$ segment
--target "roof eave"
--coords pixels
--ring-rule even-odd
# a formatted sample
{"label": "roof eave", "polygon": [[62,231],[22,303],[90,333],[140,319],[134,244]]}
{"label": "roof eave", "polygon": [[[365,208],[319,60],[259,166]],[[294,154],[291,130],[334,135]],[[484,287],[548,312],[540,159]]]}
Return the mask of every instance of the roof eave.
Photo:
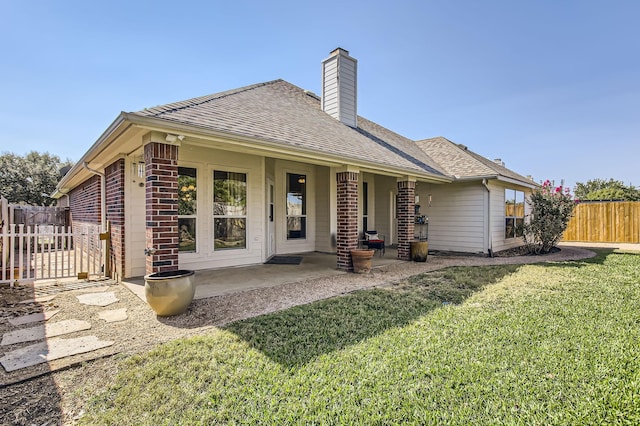
{"label": "roof eave", "polygon": [[170,121],[153,117],[142,116],[134,113],[121,113],[125,120],[133,125],[143,127],[150,130],[165,131],[169,130],[193,137],[206,137],[219,140],[222,142],[245,146],[253,146],[258,145],[262,151],[267,152],[280,153],[290,155],[294,153],[302,159],[323,161],[335,166],[347,164],[357,167],[365,171],[378,172],[382,170],[395,176],[405,176],[410,175],[422,180],[426,180],[435,183],[448,183],[453,181],[453,177],[416,170],[408,170],[400,167],[364,161],[360,159],[343,155],[339,156],[328,155],[321,151],[293,146],[284,146],[277,142],[240,135],[233,133],[214,130],[204,127]]}
{"label": "roof eave", "polygon": [[67,185],[73,178],[81,172],[86,171],[84,164],[89,163],[108,147],[112,143],[116,140],[118,136],[124,132],[131,124],[127,122],[126,113],[121,112],[111,124],[101,135],[96,141],[82,157],[65,175],[58,183],[51,197],[56,199],[66,194],[72,188]]}
{"label": "roof eave", "polygon": [[530,189],[534,189],[540,186],[532,180],[530,181],[524,181],[499,175],[497,178],[500,181],[504,182],[518,185],[530,188]]}
{"label": "roof eave", "polygon": [[482,175],[472,176],[456,177],[454,182],[459,182],[480,181],[485,179],[490,180],[496,180],[507,183],[527,187],[531,189],[536,189],[539,185],[532,181],[524,181],[511,178],[498,174],[494,174],[492,175]]}

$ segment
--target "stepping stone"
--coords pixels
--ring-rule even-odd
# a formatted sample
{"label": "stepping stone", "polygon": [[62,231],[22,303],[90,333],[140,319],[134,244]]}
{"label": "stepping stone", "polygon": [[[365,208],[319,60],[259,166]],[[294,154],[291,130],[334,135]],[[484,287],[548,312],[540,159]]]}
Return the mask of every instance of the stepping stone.
{"label": "stepping stone", "polygon": [[99,287],[92,287],[84,288],[83,291],[87,291],[93,293],[100,292],[104,292],[110,289],[110,287],[108,286],[101,286]]}
{"label": "stepping stone", "polygon": [[60,311],[58,310],[50,310],[52,311],[47,311],[23,316],[9,319],[9,323],[14,326],[22,325],[31,323],[36,322],[46,321],[52,317]]}
{"label": "stepping stone", "polygon": [[67,334],[72,332],[90,329],[91,325],[89,322],[72,319],[49,324],[39,325],[39,326],[17,330],[4,334],[2,341],[0,345],[11,345],[11,344],[27,342]]}
{"label": "stepping stone", "polygon": [[98,313],[99,318],[106,321],[108,323],[119,322],[128,319],[128,316],[126,312],[128,308],[122,308],[120,309],[103,311]]}
{"label": "stepping stone", "polygon": [[8,372],[69,356],[92,351],[113,345],[114,341],[101,341],[95,336],[86,336],[82,337],[67,339],[60,338],[38,343],[6,353],[0,360],[3,367]]}
{"label": "stepping stone", "polygon": [[82,304],[94,306],[100,306],[104,307],[119,301],[115,296],[114,292],[103,292],[99,293],[92,293],[84,294],[76,296],[80,303]]}
{"label": "stepping stone", "polygon": [[34,298],[21,301],[19,303],[23,304],[32,303],[38,303],[47,302],[52,300],[57,296],[55,295],[49,295],[45,296],[39,296]]}

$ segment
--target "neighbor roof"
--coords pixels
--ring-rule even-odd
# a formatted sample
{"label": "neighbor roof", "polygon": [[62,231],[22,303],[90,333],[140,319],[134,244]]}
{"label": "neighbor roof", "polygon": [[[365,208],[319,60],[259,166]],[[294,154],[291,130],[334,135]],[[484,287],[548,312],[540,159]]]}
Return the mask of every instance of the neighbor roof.
{"label": "neighbor roof", "polygon": [[512,179],[523,183],[529,186],[535,185],[531,178],[525,177],[513,171],[470,150],[465,146],[460,144],[456,144],[443,137],[437,137],[421,140],[416,142],[417,146],[432,158],[436,159],[441,169],[446,173],[453,176],[457,179],[466,179],[496,177],[502,177]]}
{"label": "neighbor roof", "polygon": [[360,160],[380,166],[390,166],[407,171],[449,180],[450,176],[427,153],[416,146],[415,142],[361,117],[358,117],[358,128],[354,129],[333,118],[321,110],[319,97],[281,79],[233,90],[150,108],[126,115],[153,118],[173,123],[266,141],[294,148],[300,148],[339,158]]}

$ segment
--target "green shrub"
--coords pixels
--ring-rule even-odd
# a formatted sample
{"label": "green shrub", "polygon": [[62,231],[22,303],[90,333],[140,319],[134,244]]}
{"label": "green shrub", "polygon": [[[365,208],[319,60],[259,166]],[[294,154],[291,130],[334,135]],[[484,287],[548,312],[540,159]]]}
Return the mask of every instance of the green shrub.
{"label": "green shrub", "polygon": [[575,203],[569,189],[562,186],[554,187],[548,179],[543,184],[541,188],[534,190],[528,202],[531,208],[531,212],[528,219],[523,226],[523,239],[529,253],[538,254],[549,253],[559,242],[573,213]]}

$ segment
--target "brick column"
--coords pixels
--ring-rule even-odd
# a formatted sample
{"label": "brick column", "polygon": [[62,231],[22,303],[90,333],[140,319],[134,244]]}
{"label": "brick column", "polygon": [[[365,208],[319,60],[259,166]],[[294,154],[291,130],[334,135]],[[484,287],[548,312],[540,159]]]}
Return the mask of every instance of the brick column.
{"label": "brick column", "polygon": [[106,192],[106,218],[109,224],[110,236],[110,271],[106,271],[110,277],[120,280],[124,271],[125,255],[125,244],[124,225],[125,213],[124,209],[125,181],[125,163],[124,159],[120,159],[105,168]]}
{"label": "brick column", "polygon": [[144,146],[146,188],[146,248],[156,251],[146,257],[146,274],[151,273],[178,270],[178,164],[178,146],[157,142],[150,142]]}
{"label": "brick column", "polygon": [[337,269],[348,271],[353,271],[353,266],[350,252],[358,246],[358,172],[346,172],[340,172],[336,174],[337,180]]}
{"label": "brick column", "polygon": [[415,181],[397,181],[398,192],[397,213],[398,243],[397,256],[399,260],[410,260],[410,242],[414,239],[415,203]]}

